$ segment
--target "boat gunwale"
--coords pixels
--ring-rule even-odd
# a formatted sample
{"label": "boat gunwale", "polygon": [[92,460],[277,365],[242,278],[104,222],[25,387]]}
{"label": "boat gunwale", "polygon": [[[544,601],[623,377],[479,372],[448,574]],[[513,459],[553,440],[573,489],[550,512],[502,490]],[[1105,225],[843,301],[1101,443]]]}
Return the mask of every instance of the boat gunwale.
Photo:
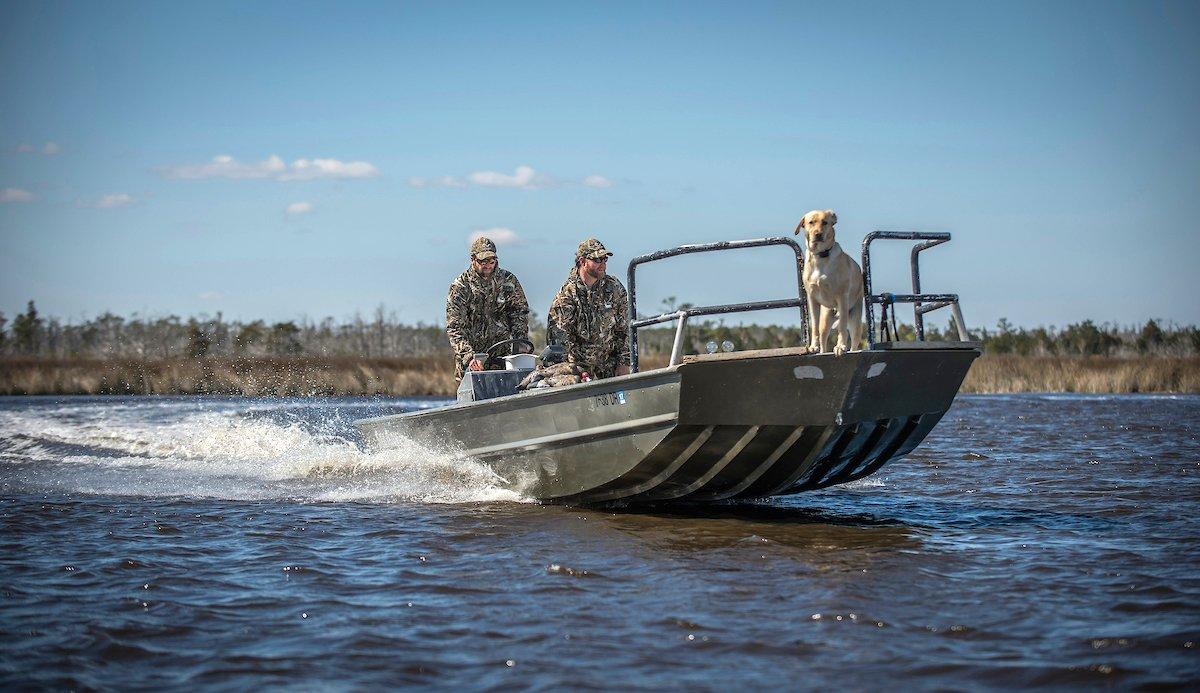
{"label": "boat gunwale", "polygon": [[[679,364],[619,376],[552,388],[537,388],[505,396],[467,402],[454,402],[445,406],[386,415],[358,420],[354,424],[360,429],[373,427],[379,423],[398,419],[415,420],[485,406],[497,414],[528,405],[544,405],[586,397],[592,391],[610,388],[614,385],[627,385],[616,389],[641,389],[667,383],[650,382],[665,376],[670,383],[682,381],[681,370],[701,363],[750,361],[772,358],[833,356],[833,354],[809,352],[806,347],[781,347],[777,348],[713,354],[689,355]],[[928,353],[934,351],[960,352],[980,349],[974,342],[944,342],[935,347],[916,347],[911,350]],[[848,352],[845,356],[894,353],[908,350],[896,343],[886,347]]]}
{"label": "boat gunwale", "polygon": [[[445,406],[357,420],[354,424],[359,427],[397,418],[414,419],[484,406],[531,404],[530,398],[538,400],[535,404],[547,404],[589,396],[589,392],[618,384],[630,384],[634,386],[615,389],[641,389],[679,381],[678,371],[680,364],[626,375],[551,388],[537,388],[505,396],[467,402],[455,402]],[[496,407],[496,414],[508,410],[507,406]],[[666,379],[664,383],[648,382],[655,379]]]}

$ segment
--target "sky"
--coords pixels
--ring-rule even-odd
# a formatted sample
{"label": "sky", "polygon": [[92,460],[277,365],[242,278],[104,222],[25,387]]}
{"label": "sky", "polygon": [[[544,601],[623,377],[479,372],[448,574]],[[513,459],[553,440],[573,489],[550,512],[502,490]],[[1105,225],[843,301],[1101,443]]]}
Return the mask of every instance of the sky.
{"label": "sky", "polygon": [[[623,280],[633,256],[688,243],[787,235],[808,209],[835,209],[838,241],[855,257],[870,230],[950,231],[954,240],[922,255],[923,289],[959,293],[968,325],[1063,326],[1083,319],[1133,326],[1149,319],[1200,324],[1200,2],[977,2],[759,3],[31,2],[4,0],[0,4],[0,310],[10,318],[35,299],[40,313],[77,321],[103,313],[283,320],[370,315],[381,306],[405,322],[443,323],[446,287],[466,266],[469,240],[482,233],[498,242],[501,265],[518,274],[535,312],[543,318],[581,240],[594,235],[615,253],[608,270]],[[794,260],[783,247],[675,259],[642,267],[637,274],[639,313],[657,312],[669,297],[701,305],[796,296]],[[872,250],[876,289],[908,292],[907,244]],[[794,312],[733,316],[733,321],[794,323]]]}

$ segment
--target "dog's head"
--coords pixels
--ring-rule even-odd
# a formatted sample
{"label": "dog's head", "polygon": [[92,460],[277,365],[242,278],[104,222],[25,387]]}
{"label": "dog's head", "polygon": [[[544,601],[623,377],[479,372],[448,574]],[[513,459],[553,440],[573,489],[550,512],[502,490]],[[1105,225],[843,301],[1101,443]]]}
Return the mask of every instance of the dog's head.
{"label": "dog's head", "polygon": [[807,249],[813,253],[823,252],[830,249],[835,243],[835,225],[837,221],[837,214],[832,210],[813,210],[804,215],[793,233],[797,235],[804,232]]}

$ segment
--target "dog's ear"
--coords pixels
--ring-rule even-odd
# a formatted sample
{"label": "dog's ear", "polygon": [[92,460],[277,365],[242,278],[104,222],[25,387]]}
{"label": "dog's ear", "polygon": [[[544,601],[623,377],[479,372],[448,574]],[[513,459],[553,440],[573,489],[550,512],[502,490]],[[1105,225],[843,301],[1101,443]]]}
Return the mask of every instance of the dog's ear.
{"label": "dog's ear", "polygon": [[802,216],[800,221],[794,231],[794,235],[798,235],[803,232],[804,229],[812,212],[809,212]]}
{"label": "dog's ear", "polygon": [[837,223],[837,216],[835,212],[828,208],[825,212],[827,218],[828,218],[830,225],[833,225]]}

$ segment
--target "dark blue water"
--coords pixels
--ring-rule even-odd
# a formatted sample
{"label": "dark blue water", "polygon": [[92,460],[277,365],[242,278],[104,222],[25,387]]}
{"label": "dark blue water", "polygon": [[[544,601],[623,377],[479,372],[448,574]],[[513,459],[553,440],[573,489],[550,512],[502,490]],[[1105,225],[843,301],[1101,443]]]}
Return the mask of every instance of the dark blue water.
{"label": "dark blue water", "polygon": [[1196,688],[1200,679],[1200,397],[1103,396],[963,396],[925,443],[906,459],[855,485],[770,502],[710,507],[609,510],[543,506],[513,494],[482,465],[413,448],[374,454],[359,449],[351,421],[437,402],[411,400],[283,400],[156,398],[0,398],[0,686],[75,688],[359,688],[417,684],[469,688],[840,688],[1139,687]]}

